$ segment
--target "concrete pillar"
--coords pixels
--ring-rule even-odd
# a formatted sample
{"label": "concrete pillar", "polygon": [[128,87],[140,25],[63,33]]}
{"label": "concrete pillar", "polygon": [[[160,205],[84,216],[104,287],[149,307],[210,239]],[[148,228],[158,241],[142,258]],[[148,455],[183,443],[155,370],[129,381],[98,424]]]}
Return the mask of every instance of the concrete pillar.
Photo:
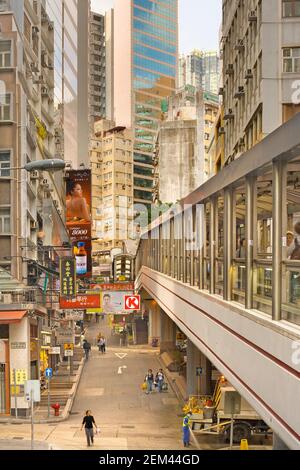
{"label": "concrete pillar", "polygon": [[[211,363],[201,351],[188,339],[187,346],[187,395],[209,395],[212,393],[211,374],[212,367]],[[199,376],[197,376],[197,368],[202,368],[202,374]]]}
{"label": "concrete pillar", "polygon": [[273,436],[273,450],[289,450],[288,446],[286,445],[278,435],[274,433]]}
{"label": "concrete pillar", "polygon": [[161,352],[175,348],[176,340],[176,325],[161,308],[160,315],[160,327],[161,325],[160,338],[161,338],[160,345]]}
{"label": "concrete pillar", "polygon": [[148,340],[150,345],[152,344],[152,340],[153,338],[157,338],[158,340],[158,344],[160,344],[161,336],[161,317],[160,308],[156,302],[154,301],[150,301],[149,304],[149,335]]}

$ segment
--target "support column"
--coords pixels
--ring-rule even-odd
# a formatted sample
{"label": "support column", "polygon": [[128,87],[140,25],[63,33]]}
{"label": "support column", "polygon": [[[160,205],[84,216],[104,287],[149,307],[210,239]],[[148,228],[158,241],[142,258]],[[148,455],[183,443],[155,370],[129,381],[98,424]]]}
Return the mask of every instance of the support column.
{"label": "support column", "polygon": [[215,294],[215,265],[216,243],[216,199],[212,198],[210,206],[210,294]]}
{"label": "support column", "polygon": [[282,440],[277,434],[273,433],[273,450],[289,450],[289,448]]}
{"label": "support column", "polygon": [[[188,339],[187,346],[187,395],[210,395],[212,391],[211,375],[212,367],[211,363],[201,351]],[[197,369],[199,368],[203,369],[201,375],[197,376]]]}
{"label": "support column", "polygon": [[249,309],[253,309],[253,267],[254,245],[254,225],[255,217],[254,219],[255,197],[255,177],[247,177],[246,180],[246,240],[247,244],[246,249],[246,281],[245,304],[245,308]]}
{"label": "support column", "polygon": [[232,261],[232,254],[233,250],[232,243],[233,243],[232,236],[232,229],[233,223],[232,219],[233,207],[233,203],[232,190],[227,188],[224,192],[224,270],[223,289],[224,293],[223,296],[225,301],[231,301],[232,297],[232,277],[231,273]]}
{"label": "support column", "polygon": [[157,338],[158,340],[158,344],[160,344],[161,336],[161,318],[160,307],[154,300],[149,302],[149,316],[148,341],[151,346],[153,338]]}
{"label": "support column", "polygon": [[176,340],[176,325],[161,308],[160,310],[160,328],[161,326],[160,335],[160,348],[161,352],[163,352],[175,348]]}
{"label": "support column", "polygon": [[273,164],[273,194],[272,198],[273,210],[273,220],[272,261],[272,317],[275,322],[281,320],[281,292],[282,270],[282,188],[282,163],[276,160]]}

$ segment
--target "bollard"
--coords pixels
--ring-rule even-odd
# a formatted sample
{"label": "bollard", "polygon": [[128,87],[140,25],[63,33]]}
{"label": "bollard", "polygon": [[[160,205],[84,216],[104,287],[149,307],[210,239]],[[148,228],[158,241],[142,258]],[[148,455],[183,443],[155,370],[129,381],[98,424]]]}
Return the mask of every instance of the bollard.
{"label": "bollard", "polygon": [[247,439],[242,439],[240,443],[240,450],[249,450],[248,442]]}

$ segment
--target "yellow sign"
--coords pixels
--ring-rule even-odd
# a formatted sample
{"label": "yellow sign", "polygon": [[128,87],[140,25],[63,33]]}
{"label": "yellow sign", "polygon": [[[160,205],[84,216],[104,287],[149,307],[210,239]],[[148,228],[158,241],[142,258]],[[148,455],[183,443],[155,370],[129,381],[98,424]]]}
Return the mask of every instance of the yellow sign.
{"label": "yellow sign", "polygon": [[[27,370],[23,369],[17,369],[15,370],[16,374],[16,385],[24,385],[25,381],[29,380],[28,379],[28,377]],[[11,370],[11,385],[15,385],[14,376],[14,370]]]}
{"label": "yellow sign", "polygon": [[74,350],[74,344],[72,343],[65,343],[64,346],[64,350]]}
{"label": "yellow sign", "polygon": [[21,393],[21,389],[19,385],[18,384],[15,388],[14,384],[12,387],[11,385],[11,394],[14,395],[20,395]]}

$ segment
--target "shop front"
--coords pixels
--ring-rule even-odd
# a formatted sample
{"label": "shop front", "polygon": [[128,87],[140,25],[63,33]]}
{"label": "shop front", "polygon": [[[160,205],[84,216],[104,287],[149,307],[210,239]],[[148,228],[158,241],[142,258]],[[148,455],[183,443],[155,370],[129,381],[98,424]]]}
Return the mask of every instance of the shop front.
{"label": "shop front", "polygon": [[10,409],[9,376],[9,339],[8,337],[9,333],[9,329],[7,325],[0,325],[0,415],[5,415],[9,414]]}

